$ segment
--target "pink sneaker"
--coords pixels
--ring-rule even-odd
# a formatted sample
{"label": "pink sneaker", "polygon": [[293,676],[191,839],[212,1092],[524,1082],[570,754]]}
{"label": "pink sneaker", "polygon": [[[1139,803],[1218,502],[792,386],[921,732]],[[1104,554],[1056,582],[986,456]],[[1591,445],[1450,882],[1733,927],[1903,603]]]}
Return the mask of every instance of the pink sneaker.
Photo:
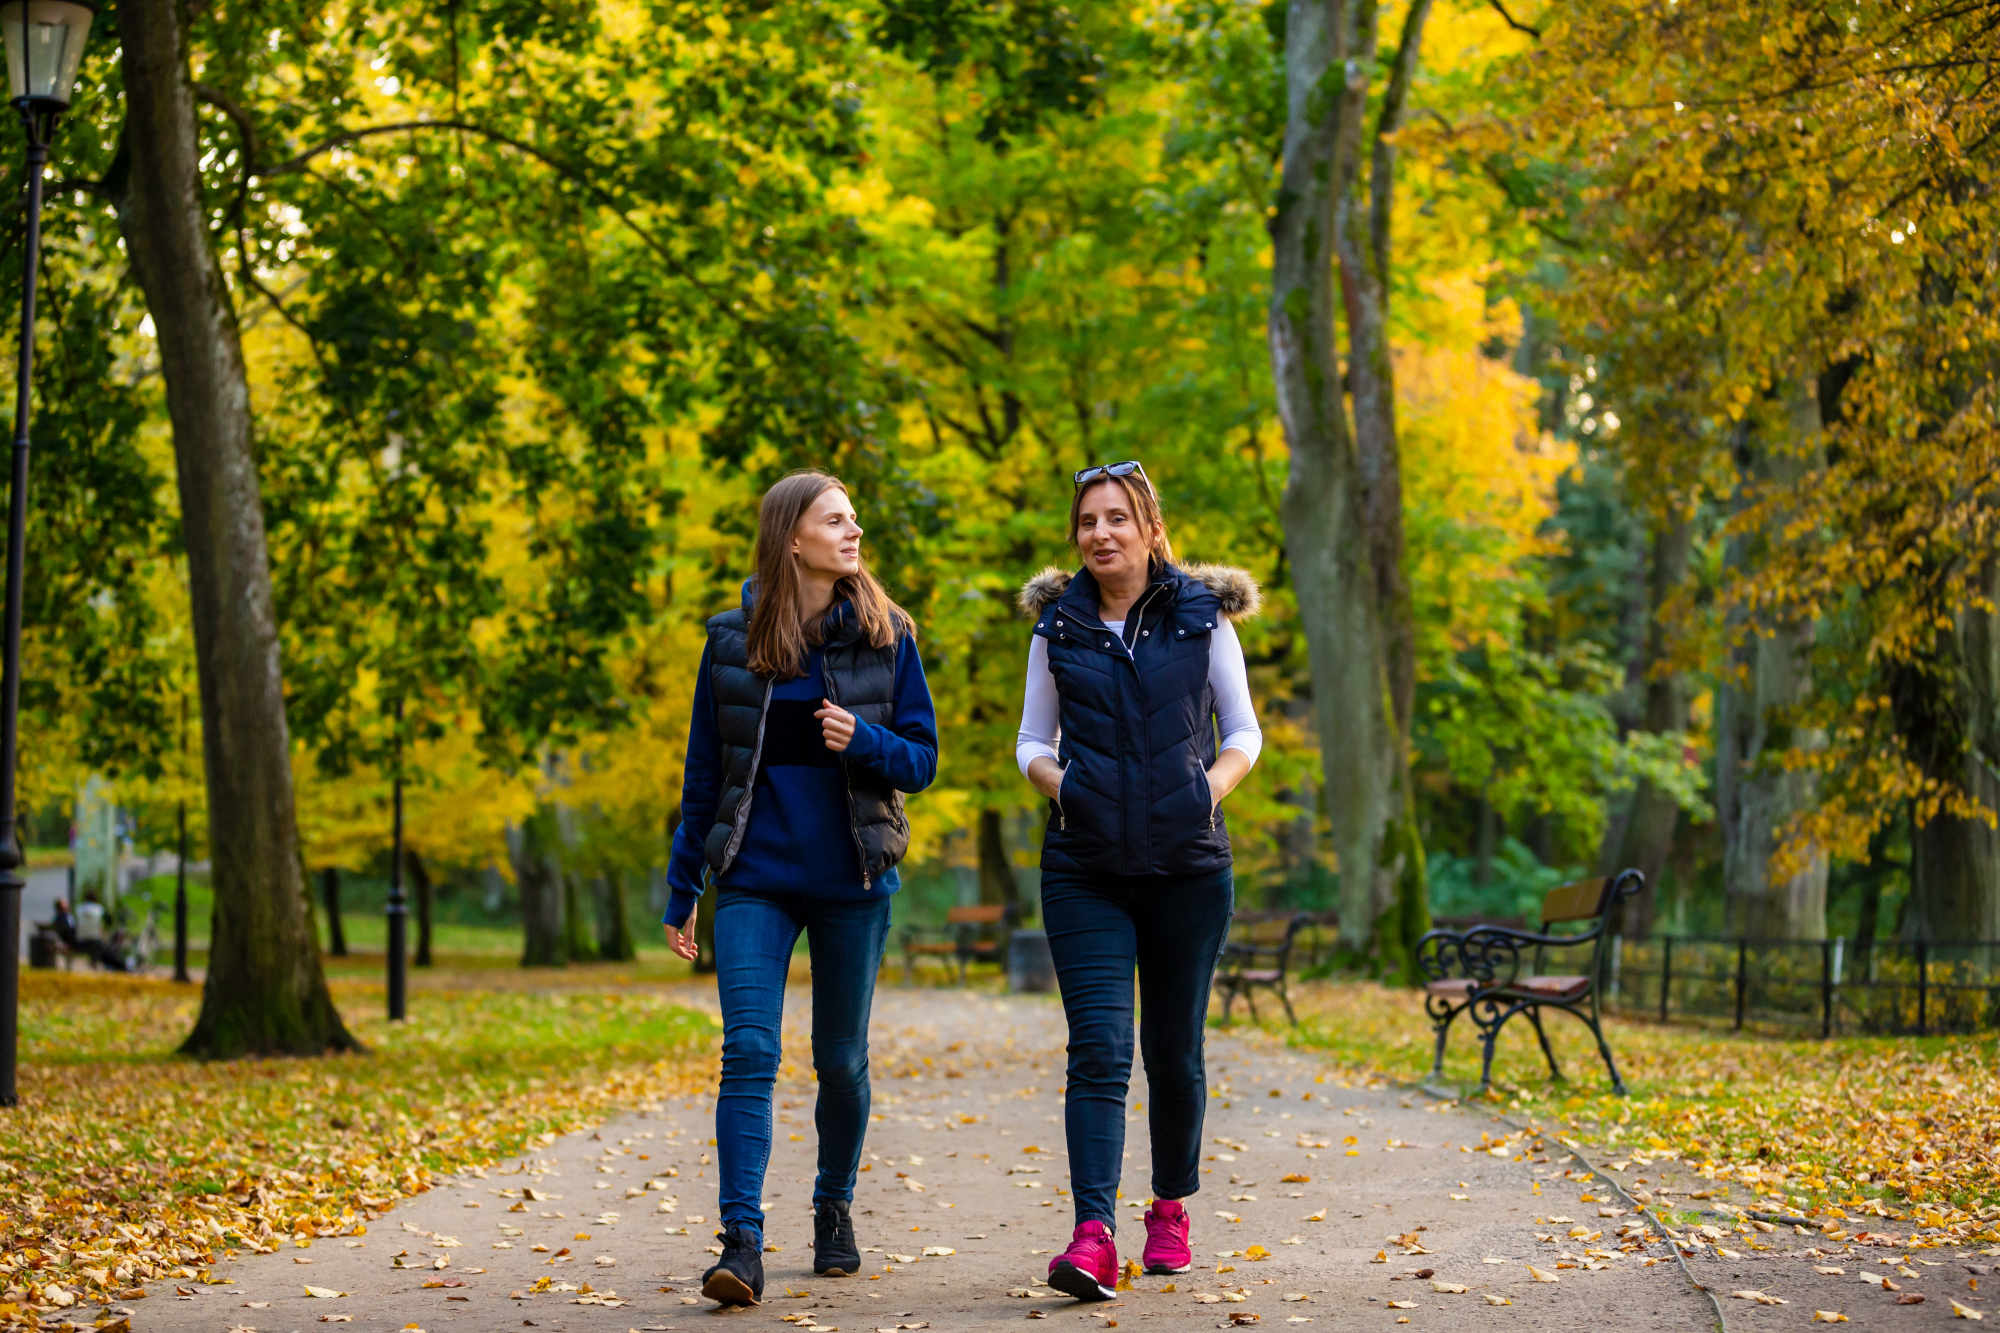
{"label": "pink sneaker", "polygon": [[1050,1263],[1048,1285],[1081,1300],[1115,1299],[1119,1267],[1115,1242],[1111,1233],[1102,1221],[1088,1220],[1077,1226],[1068,1248]]}
{"label": "pink sneaker", "polygon": [[1156,1199],[1144,1215],[1147,1237],[1143,1252],[1144,1271],[1149,1274],[1180,1274],[1189,1271],[1192,1266],[1192,1256],[1189,1241],[1189,1218],[1180,1201]]}

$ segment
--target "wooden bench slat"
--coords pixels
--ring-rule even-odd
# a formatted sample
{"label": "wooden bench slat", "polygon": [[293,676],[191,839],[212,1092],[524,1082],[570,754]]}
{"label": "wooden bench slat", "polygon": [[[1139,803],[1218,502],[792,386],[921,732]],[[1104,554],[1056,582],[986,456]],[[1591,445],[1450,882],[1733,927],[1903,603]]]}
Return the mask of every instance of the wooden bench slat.
{"label": "wooden bench slat", "polygon": [[1608,882],[1607,877],[1597,877],[1560,886],[1549,891],[1544,900],[1542,915],[1544,925],[1597,918],[1603,909],[1604,892]]}

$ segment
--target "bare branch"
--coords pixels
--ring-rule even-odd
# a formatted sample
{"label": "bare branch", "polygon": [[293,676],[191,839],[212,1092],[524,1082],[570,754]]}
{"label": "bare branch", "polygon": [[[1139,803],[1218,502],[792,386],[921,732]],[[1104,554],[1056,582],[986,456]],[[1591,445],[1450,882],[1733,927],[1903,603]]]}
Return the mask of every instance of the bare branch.
{"label": "bare branch", "polygon": [[1501,0],[1488,0],[1489,6],[1503,18],[1509,28],[1525,34],[1538,41],[1543,37],[1540,29],[1517,21],[1509,12]]}

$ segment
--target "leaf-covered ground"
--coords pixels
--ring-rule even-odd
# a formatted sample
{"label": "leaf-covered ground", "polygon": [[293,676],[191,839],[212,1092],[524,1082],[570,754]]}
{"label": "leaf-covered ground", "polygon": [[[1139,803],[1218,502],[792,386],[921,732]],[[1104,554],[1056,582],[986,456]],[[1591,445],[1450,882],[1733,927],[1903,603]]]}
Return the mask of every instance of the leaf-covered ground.
{"label": "leaf-covered ground", "polygon": [[22,984],[20,1107],[4,1113],[6,1151],[0,1157],[0,1327],[30,1323],[50,1311],[198,1282],[222,1252],[271,1248],[314,1236],[357,1234],[391,1201],[426,1189],[437,1174],[493,1160],[601,1119],[612,1109],[687,1090],[712,1077],[713,1022],[657,988],[625,988],[633,969],[594,967],[556,976],[479,970],[424,973],[406,1025],[387,1024],[379,983],[335,979],[334,997],[368,1054],[204,1064],[171,1054],[193,1023],[199,987],[112,976],[25,973]]}
{"label": "leaf-covered ground", "polygon": [[[1606,1033],[1632,1095],[1615,1098],[1583,1025],[1555,1013],[1544,1021],[1567,1082],[1551,1084],[1531,1027],[1519,1020],[1502,1030],[1495,1065],[1495,1097],[1508,1115],[1572,1137],[1595,1157],[1625,1170],[1676,1168],[1692,1176],[1731,1186],[1756,1200],[1749,1212],[1804,1219],[1834,1237],[1892,1231],[1908,1244],[2000,1243],[2000,1039],[1993,1037],[1788,1040],[1613,1018]],[[1430,1076],[1432,1033],[1416,993],[1363,983],[1321,983],[1305,986],[1295,1043],[1321,1051],[1348,1068],[1413,1083]],[[1444,1082],[1470,1091],[1478,1082],[1477,1033],[1462,1019],[1452,1027]],[[1671,1226],[1673,1208],[1657,1209]]]}

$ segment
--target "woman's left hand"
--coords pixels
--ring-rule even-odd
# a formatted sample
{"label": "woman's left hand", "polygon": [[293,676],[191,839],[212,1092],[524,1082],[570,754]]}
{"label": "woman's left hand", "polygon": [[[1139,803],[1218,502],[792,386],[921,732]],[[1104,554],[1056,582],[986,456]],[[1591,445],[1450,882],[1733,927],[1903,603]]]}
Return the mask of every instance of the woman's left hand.
{"label": "woman's left hand", "polygon": [[1243,752],[1234,748],[1221,750],[1214,765],[1205,771],[1211,796],[1212,813],[1218,810],[1222,802],[1246,776],[1251,766],[1251,761]]}
{"label": "woman's left hand", "polygon": [[828,750],[838,753],[846,751],[854,736],[856,727],[856,719],[852,714],[824,699],[821,708],[813,715],[821,721],[824,741]]}

